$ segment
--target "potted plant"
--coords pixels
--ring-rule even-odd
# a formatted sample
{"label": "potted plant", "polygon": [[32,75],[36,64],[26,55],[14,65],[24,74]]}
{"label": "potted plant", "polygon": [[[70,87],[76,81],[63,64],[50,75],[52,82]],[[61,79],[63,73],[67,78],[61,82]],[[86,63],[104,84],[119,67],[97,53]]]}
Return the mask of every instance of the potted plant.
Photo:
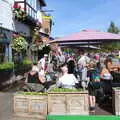
{"label": "potted plant", "polygon": [[28,60],[30,59],[24,58],[22,62],[18,63],[15,64],[15,73],[16,77],[18,75],[23,75],[31,69],[32,65],[32,61]]}
{"label": "potted plant", "polygon": [[12,78],[13,68],[13,63],[11,62],[6,62],[8,63],[4,63],[0,64],[0,87],[1,89],[6,85],[9,83],[11,76]]}

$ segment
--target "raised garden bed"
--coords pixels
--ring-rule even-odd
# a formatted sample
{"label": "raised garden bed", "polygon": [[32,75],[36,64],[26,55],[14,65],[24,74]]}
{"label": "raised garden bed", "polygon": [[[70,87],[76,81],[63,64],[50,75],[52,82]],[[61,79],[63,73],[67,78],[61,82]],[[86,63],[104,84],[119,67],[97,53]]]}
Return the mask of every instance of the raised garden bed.
{"label": "raised garden bed", "polygon": [[47,95],[44,93],[27,92],[21,92],[23,93],[18,93],[14,94],[14,114],[15,116],[24,117],[32,118],[45,119],[45,117],[47,114]]}
{"label": "raised garden bed", "polygon": [[120,115],[120,87],[115,87],[117,88],[113,88],[112,102],[112,104],[113,110],[115,115]]}
{"label": "raised garden bed", "polygon": [[84,91],[74,90],[58,89],[56,90],[52,90],[52,91],[48,93],[48,114],[51,115],[89,115],[89,108],[88,93],[87,91],[83,92]]}

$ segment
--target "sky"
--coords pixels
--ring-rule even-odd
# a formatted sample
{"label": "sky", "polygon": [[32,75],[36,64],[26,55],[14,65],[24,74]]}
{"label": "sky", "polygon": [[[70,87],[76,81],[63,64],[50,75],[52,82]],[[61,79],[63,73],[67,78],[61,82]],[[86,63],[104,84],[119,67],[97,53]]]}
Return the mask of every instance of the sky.
{"label": "sky", "polygon": [[116,26],[120,28],[120,0],[45,0],[45,1],[47,5],[44,9],[45,10],[53,10],[53,12],[49,12],[53,17],[54,24],[52,28],[52,31],[51,36],[54,37],[60,37],[81,31],[81,30],[90,29],[98,30],[103,31],[107,31],[111,21],[113,21],[114,22]]}

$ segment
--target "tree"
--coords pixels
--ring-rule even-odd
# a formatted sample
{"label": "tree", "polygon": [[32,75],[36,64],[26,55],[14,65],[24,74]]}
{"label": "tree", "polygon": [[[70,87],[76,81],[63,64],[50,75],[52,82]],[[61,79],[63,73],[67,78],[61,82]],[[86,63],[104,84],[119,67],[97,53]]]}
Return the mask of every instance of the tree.
{"label": "tree", "polygon": [[112,42],[110,43],[104,43],[102,49],[105,51],[111,51],[111,52],[115,50],[120,50],[120,42]]}
{"label": "tree", "polygon": [[118,26],[117,28],[112,20],[110,24],[110,25],[107,31],[111,33],[113,33],[118,34],[119,32]]}

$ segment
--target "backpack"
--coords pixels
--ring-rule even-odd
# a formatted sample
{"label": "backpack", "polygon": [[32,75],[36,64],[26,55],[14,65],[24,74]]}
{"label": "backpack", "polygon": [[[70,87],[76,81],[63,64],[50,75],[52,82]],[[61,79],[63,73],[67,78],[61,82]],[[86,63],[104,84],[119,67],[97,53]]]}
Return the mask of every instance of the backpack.
{"label": "backpack", "polygon": [[98,72],[96,71],[98,70],[93,69],[95,70],[91,70],[89,74],[90,80],[89,85],[94,89],[99,89],[100,87],[100,76]]}

